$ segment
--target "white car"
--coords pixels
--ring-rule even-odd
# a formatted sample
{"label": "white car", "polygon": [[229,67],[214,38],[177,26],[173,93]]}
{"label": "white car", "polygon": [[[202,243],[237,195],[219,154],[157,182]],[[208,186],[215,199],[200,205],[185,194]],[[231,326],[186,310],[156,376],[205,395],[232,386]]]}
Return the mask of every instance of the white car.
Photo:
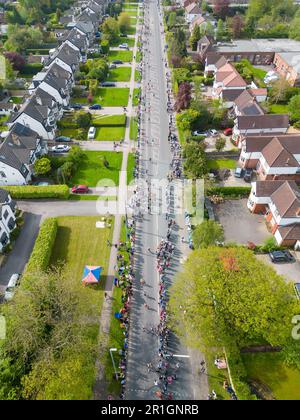
{"label": "white car", "polygon": [[7,301],[5,302],[12,300],[13,297],[15,293],[17,287],[19,283],[20,275],[16,273],[17,274],[13,274],[10,279],[4,294],[4,301]]}
{"label": "white car", "polygon": [[57,153],[65,153],[69,152],[70,148],[70,146],[64,145],[58,145],[51,148],[52,152]]}
{"label": "white car", "polygon": [[93,140],[95,138],[96,132],[96,128],[94,127],[90,127],[88,133],[88,140]]}
{"label": "white car", "polygon": [[214,129],[210,129],[209,132],[209,134],[213,137],[217,136],[218,135],[218,131]]}
{"label": "white car", "polygon": [[207,132],[201,132],[198,130],[194,131],[192,133],[193,136],[202,136],[206,137],[210,134]]}
{"label": "white car", "polygon": [[124,49],[128,49],[129,48],[127,43],[123,43],[119,45],[119,48]]}

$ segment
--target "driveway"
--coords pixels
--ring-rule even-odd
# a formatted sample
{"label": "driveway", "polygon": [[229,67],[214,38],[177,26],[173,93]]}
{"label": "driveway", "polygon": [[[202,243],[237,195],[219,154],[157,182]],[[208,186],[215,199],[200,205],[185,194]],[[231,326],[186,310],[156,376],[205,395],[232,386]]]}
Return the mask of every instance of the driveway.
{"label": "driveway", "polygon": [[295,256],[296,260],[295,262],[291,263],[275,263],[277,264],[272,263],[268,255],[264,254],[265,255],[257,255],[257,258],[262,261],[269,265],[273,266],[272,267],[277,273],[278,274],[283,276],[287,282],[299,283],[300,281],[300,263],[298,258],[297,260],[297,256],[296,253],[291,251],[294,256]]}
{"label": "driveway", "polygon": [[267,230],[263,217],[259,215],[251,214],[247,207],[247,199],[242,199],[238,200],[227,200],[223,203],[214,206],[216,218],[223,226],[225,235],[225,242],[235,242],[241,244],[245,244],[250,241],[258,245],[263,243],[266,238],[270,236],[270,234]]}
{"label": "driveway", "polygon": [[41,220],[41,216],[39,215],[29,213],[25,213],[24,218],[24,225],[11,253],[8,256],[5,263],[0,270],[0,286],[6,286],[12,274],[17,273],[22,273],[27,262],[30,256],[38,233]]}

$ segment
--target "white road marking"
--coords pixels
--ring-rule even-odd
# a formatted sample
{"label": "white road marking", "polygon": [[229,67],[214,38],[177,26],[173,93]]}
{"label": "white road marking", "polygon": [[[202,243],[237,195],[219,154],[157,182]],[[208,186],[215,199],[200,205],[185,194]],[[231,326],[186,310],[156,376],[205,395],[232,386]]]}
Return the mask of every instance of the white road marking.
{"label": "white road marking", "polygon": [[173,357],[182,358],[190,358],[190,356],[188,355],[173,355]]}

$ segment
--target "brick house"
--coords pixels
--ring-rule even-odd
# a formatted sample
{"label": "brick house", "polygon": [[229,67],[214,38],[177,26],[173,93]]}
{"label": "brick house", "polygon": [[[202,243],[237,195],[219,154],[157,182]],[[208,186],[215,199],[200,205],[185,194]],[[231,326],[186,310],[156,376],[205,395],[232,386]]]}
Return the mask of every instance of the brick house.
{"label": "brick house", "polygon": [[300,54],[288,53],[276,53],[274,59],[273,63],[277,72],[291,84],[291,86],[300,86]]}

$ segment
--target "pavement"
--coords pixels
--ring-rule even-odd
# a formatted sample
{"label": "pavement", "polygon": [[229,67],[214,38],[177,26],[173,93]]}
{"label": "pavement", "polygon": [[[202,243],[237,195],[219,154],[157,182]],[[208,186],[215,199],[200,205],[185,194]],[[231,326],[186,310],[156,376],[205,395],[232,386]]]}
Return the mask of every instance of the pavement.
{"label": "pavement", "polygon": [[278,274],[282,276],[286,281],[287,282],[300,283],[300,264],[297,253],[296,253],[292,251],[291,252],[295,257],[295,261],[290,263],[277,263],[275,264],[270,260],[269,255],[264,254],[262,255],[257,255],[257,258],[273,268],[276,272]]}
{"label": "pavement", "polygon": [[[152,400],[157,399],[154,392],[158,390],[154,383],[158,376],[155,372],[148,372],[147,363],[155,364],[158,360],[158,338],[148,332],[149,328],[159,325],[159,308],[158,303],[159,289],[159,279],[156,268],[156,259],[154,253],[161,239],[166,236],[167,224],[164,214],[145,214],[143,220],[137,223],[135,255],[135,271],[136,281],[133,286],[133,294],[130,317],[131,325],[129,342],[125,400]],[[154,139],[154,145],[142,140],[141,154],[142,170],[140,176],[145,179],[166,179],[171,161],[171,155],[168,142],[168,131],[169,117],[166,110],[167,99],[165,73],[165,69],[163,61],[163,46],[166,42],[161,38],[160,19],[156,1],[149,0],[150,13],[145,12],[145,20],[150,18],[150,29],[143,43],[148,49],[144,57],[145,70],[143,80],[143,92],[147,106],[150,106],[150,111],[143,116],[142,123],[142,128],[145,132],[144,139]],[[199,375],[201,356],[198,352],[194,353],[185,347],[178,338],[172,335],[169,344],[170,352],[175,355],[171,364],[180,363],[180,368],[177,374],[178,378],[169,389],[176,400],[185,399],[189,400],[206,399],[208,392],[207,377]],[[172,264],[172,268],[168,271],[166,282],[168,286],[172,284],[175,275],[180,269],[180,261],[187,252],[187,245],[181,245],[180,238],[184,233],[183,215],[176,219],[179,226],[171,237],[177,249]],[[142,277],[146,281],[145,285],[141,286],[139,281]],[[148,310],[143,304],[149,305]]]}

